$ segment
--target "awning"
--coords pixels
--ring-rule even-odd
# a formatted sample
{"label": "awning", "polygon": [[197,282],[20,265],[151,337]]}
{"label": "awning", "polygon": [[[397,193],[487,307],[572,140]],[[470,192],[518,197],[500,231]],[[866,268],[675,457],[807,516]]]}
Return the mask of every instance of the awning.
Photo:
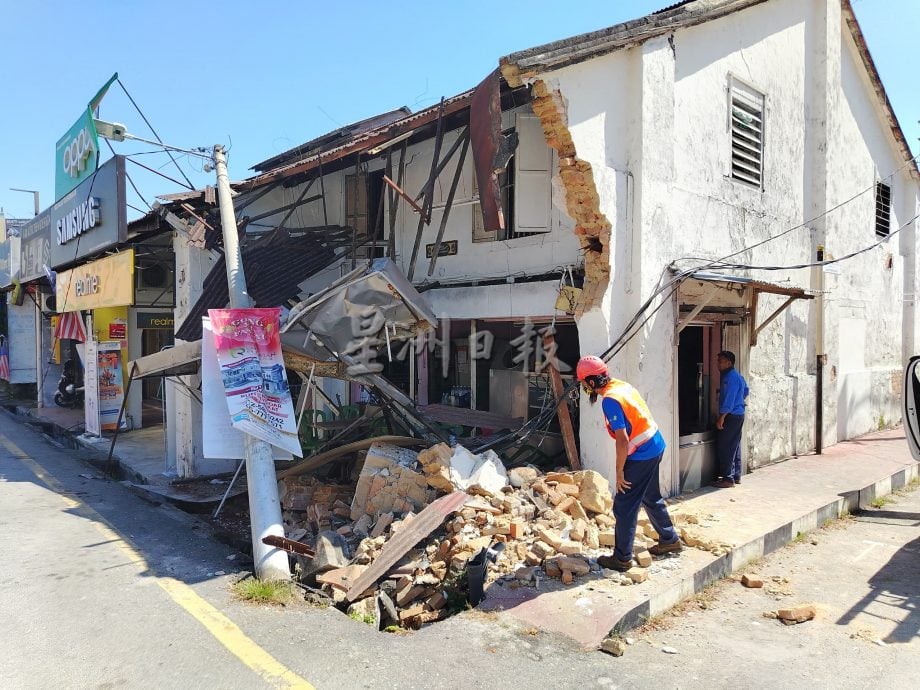
{"label": "awning", "polygon": [[[140,379],[150,377],[171,377],[197,374],[201,357],[201,340],[192,342],[180,344],[168,349],[129,362],[129,370],[132,379]],[[303,373],[312,373],[318,377],[345,378],[345,365],[337,361],[320,361],[312,359],[288,348],[283,348],[284,363],[286,368]]]}
{"label": "awning", "polygon": [[[767,282],[747,277],[705,272],[696,272],[687,278],[682,285],[696,281],[700,289],[693,292],[695,305],[692,310],[680,319],[677,328],[678,334],[708,306],[719,299],[720,290],[728,290],[733,292],[737,300],[741,300],[749,310],[751,327],[750,336],[750,345],[755,346],[760,332],[796,300],[801,299],[813,299],[814,295],[809,293],[803,288]],[[757,323],[757,310],[760,293],[783,295],[787,298],[782,304],[761,322]]]}
{"label": "awning", "polygon": [[170,377],[197,374],[201,357],[201,340],[190,343],[182,343],[175,346],[150,355],[145,356],[129,362],[128,370],[132,379],[140,379],[150,377]]}

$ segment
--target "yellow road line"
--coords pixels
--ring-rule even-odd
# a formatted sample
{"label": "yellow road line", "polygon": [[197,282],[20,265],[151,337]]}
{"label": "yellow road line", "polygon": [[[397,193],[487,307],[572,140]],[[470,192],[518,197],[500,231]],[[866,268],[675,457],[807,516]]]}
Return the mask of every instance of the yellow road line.
{"label": "yellow road line", "polygon": [[[314,686],[289,669],[251,639],[234,623],[216,608],[195,593],[191,587],[173,578],[154,576],[155,581],[172,599],[200,623],[219,642],[229,651],[264,680],[275,687],[305,690],[313,690]],[[41,465],[25,453],[4,435],[0,435],[0,443],[18,460],[28,467],[42,482],[59,495],[66,505],[91,522],[104,538],[109,539],[127,556],[150,570],[146,560],[130,541],[116,531],[100,514],[87,504],[69,497],[65,488]]]}

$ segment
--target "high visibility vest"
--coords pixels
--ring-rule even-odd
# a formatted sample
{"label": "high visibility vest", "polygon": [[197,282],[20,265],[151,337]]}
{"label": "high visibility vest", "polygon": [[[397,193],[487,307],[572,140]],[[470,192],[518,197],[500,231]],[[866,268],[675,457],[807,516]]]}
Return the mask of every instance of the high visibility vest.
{"label": "high visibility vest", "polygon": [[[628,454],[632,454],[641,445],[652,438],[659,430],[651,415],[647,405],[635,388],[625,381],[611,379],[610,383],[601,392],[602,397],[610,398],[618,402],[623,408],[629,428],[629,435]],[[605,417],[605,425],[610,435],[615,438],[614,433]]]}

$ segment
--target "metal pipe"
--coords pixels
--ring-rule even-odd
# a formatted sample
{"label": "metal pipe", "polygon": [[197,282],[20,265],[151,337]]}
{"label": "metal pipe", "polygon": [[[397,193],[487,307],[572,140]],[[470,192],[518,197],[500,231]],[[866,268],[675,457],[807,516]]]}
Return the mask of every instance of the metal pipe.
{"label": "metal pipe", "polygon": [[[287,553],[264,543],[263,538],[272,534],[284,538],[284,532],[272,450],[269,444],[248,434],[244,434],[244,454],[247,476],[253,555],[256,573],[262,580],[289,580],[291,576]],[[247,291],[224,148],[217,144],[214,148],[214,157],[230,304],[231,308],[247,308],[253,304]]]}
{"label": "metal pipe", "polygon": [[823,373],[825,356],[824,351],[824,268],[821,264],[824,260],[824,245],[818,245],[816,255],[818,276],[817,281],[816,313],[816,343],[815,347],[816,357],[815,445],[815,451],[819,456],[823,451]]}

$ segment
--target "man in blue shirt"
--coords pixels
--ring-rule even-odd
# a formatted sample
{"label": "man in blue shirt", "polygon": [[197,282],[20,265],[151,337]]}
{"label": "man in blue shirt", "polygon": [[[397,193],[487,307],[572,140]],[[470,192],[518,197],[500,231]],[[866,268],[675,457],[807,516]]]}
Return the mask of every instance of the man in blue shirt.
{"label": "man in blue shirt", "polygon": [[735,354],[729,351],[722,351],[717,356],[717,362],[721,375],[719,394],[719,416],[715,425],[719,431],[716,446],[720,478],[712,485],[718,488],[730,488],[740,483],[742,473],[740,448],[746,401],[749,391],[747,384],[741,374],[734,368]]}

